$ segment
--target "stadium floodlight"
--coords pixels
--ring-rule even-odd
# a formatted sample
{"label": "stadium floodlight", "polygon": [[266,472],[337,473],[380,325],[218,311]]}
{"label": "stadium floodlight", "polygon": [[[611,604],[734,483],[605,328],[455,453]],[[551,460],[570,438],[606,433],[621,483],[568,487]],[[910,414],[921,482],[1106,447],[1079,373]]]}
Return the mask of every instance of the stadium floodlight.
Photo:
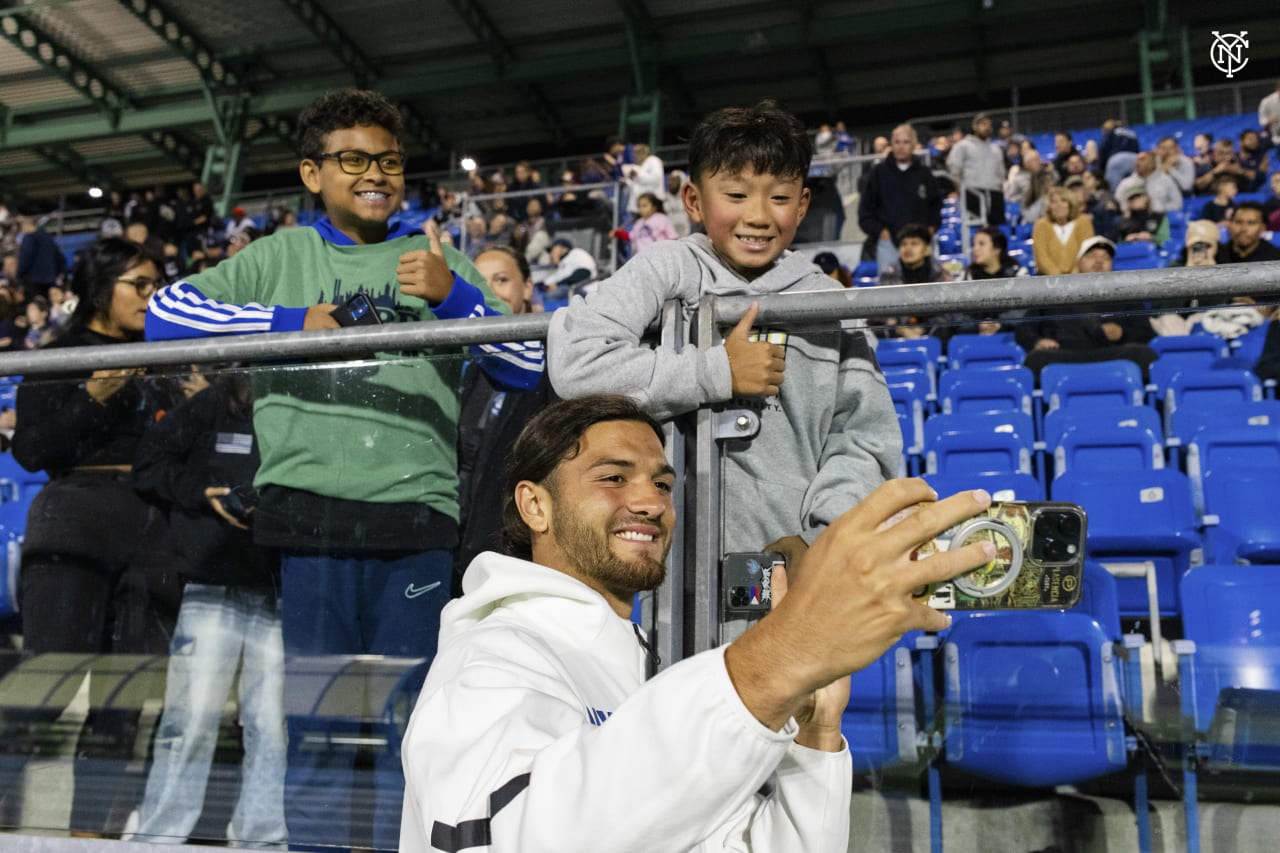
{"label": "stadium floodlight", "polygon": [[98,186],[92,186],[88,188],[87,194],[91,199],[99,199],[103,197],[104,193],[103,189]]}
{"label": "stadium floodlight", "polygon": [[474,158],[470,157],[463,157],[460,161],[460,166],[463,171],[468,172],[474,171],[477,167],[477,164]]}

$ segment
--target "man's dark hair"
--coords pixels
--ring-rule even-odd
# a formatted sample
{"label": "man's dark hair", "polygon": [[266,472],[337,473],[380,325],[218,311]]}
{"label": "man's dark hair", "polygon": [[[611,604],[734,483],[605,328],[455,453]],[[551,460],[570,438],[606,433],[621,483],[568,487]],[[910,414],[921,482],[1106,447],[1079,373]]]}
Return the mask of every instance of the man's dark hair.
{"label": "man's dark hair", "polygon": [[1221,185],[1229,183],[1233,184],[1239,187],[1240,182],[1238,176],[1225,172],[1218,175],[1213,181],[1212,186],[1215,189],[1219,188]]}
{"label": "man's dark hair", "polygon": [[931,244],[932,236],[928,228],[922,225],[913,223],[909,223],[901,227],[897,234],[897,241],[900,245],[904,240],[913,238],[921,240],[927,245]]}
{"label": "man's dark hair", "polygon": [[812,146],[803,123],[772,100],[765,98],[751,107],[734,107],[718,110],[705,117],[695,128],[689,140],[689,172],[691,181],[698,182],[703,176],[724,172],[735,175],[751,168],[756,174],[769,174],[784,178],[803,178],[807,175],[812,155]]}
{"label": "man's dark hair", "polygon": [[1242,211],[1247,210],[1256,211],[1261,219],[1265,222],[1266,218],[1265,208],[1261,203],[1254,201],[1245,201],[1236,205],[1233,212],[1232,217],[1234,220],[1235,215]]}
{"label": "man's dark hair", "polygon": [[548,482],[562,462],[577,456],[582,437],[589,428],[599,423],[617,421],[634,421],[649,426],[661,442],[665,439],[661,425],[629,398],[621,395],[591,395],[571,400],[557,401],[546,407],[526,425],[511,450],[505,485],[502,515],[504,550],[513,556],[529,560],[532,554],[532,537],[516,506],[514,495],[517,483],[528,481],[542,485],[554,491],[553,484]]}
{"label": "man's dark hair", "polygon": [[361,126],[381,127],[393,135],[402,146],[403,120],[398,108],[384,96],[376,92],[367,90],[346,89],[326,93],[304,108],[298,118],[298,142],[300,155],[304,158],[312,158],[324,152],[325,138],[334,131]]}

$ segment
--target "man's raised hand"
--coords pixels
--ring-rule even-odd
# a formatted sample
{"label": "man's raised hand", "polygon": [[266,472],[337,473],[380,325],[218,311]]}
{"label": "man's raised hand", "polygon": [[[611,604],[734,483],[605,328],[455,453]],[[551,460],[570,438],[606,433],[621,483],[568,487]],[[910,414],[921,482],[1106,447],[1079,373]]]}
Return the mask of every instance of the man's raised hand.
{"label": "man's raised hand", "polygon": [[944,582],[992,559],[992,543],[976,543],[915,560],[914,551],[951,527],[985,510],[991,497],[983,491],[965,492],[924,506],[902,519],[889,523],[902,510],[937,499],[934,491],[921,479],[897,479],[885,483],[823,531],[805,555],[803,571],[791,580],[789,594],[763,619],[726,650],[726,667],[742,700],[760,721],[776,730],[799,711],[814,691],[872,663],[905,633],[913,630],[940,631],[949,625],[949,617],[912,598],[912,592],[930,584]]}

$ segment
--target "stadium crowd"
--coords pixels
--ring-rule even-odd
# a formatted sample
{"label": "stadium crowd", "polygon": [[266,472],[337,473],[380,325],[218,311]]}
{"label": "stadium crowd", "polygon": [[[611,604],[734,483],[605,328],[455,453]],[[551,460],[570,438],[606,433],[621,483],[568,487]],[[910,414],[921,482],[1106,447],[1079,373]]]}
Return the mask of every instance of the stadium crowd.
{"label": "stadium crowd", "polygon": [[[423,620],[421,611],[389,616],[384,586],[409,603],[437,588],[457,596],[481,581],[463,579],[474,558],[504,546],[502,471],[522,426],[556,398],[602,393],[623,384],[649,414],[663,418],[734,398],[754,398],[766,439],[726,457],[735,496],[731,550],[789,550],[799,561],[821,531],[898,472],[904,448],[871,339],[834,330],[756,336],[749,317],[729,333],[714,364],[651,363],[639,341],[666,298],[696,306],[699,297],[1111,271],[1134,245],[1150,266],[1228,264],[1280,259],[1267,233],[1280,231],[1280,182],[1273,127],[1249,128],[1234,138],[1163,138],[1148,151],[1120,121],[1103,124],[1101,142],[1078,147],[1064,131],[1048,153],[986,114],[923,145],[909,124],[870,144],[879,159],[861,164],[856,220],[864,236],[859,264],[786,252],[810,202],[802,180],[825,175],[858,144],[838,122],[764,171],[721,150],[692,153],[690,171],[671,170],[644,144],[609,138],[604,151],[549,181],[526,161],[406,200],[398,121],[378,98],[351,97],[361,120],[300,119],[304,183],[324,201],[324,218],[305,222],[284,207],[254,219],[238,205],[221,218],[201,183],[110,196],[95,242],[69,257],[38,210],[0,211],[0,349],[33,349],[349,325],[368,309],[381,319],[445,319],[563,309],[546,347],[531,343],[482,348],[431,369],[353,368],[351,386],[314,378],[326,368],[251,372],[241,366],[197,365],[179,375],[106,370],[23,386],[0,413],[0,429],[19,463],[52,479],[26,522],[22,612],[45,619],[24,652],[170,654],[167,691],[149,778],[116,786],[102,804],[102,775],[78,774],[72,822],[85,833],[175,840],[190,837],[200,814],[224,704],[238,672],[244,731],[244,783],[227,838],[317,844],[353,829],[316,790],[351,785],[351,769],[306,752],[309,731],[285,711],[283,661],[310,654],[432,657],[436,639],[398,645],[387,638]],[[1240,293],[1238,309],[1201,310],[1193,303],[1147,306],[1153,317],[1061,319],[1047,312],[899,317],[874,330],[884,339],[1013,333],[1036,371],[1057,360],[1129,358],[1147,368],[1152,337],[1203,328],[1234,338],[1267,321],[1269,309]],[[130,754],[138,715],[103,713],[85,725],[85,755],[106,760]],[[393,844],[403,790],[378,763],[371,841]],[[739,241],[731,198],[770,197],[769,237]],[[383,444],[365,455],[346,446],[367,428],[368,443],[383,430],[401,443],[393,457]],[[770,461],[797,472],[782,497],[761,486]],[[282,272],[293,268],[332,284],[306,291]],[[784,139],[798,138],[775,107],[759,107]],[[841,399],[817,401],[813,389],[839,386]],[[447,595],[431,598],[433,635]],[[192,665],[196,637],[212,657]],[[751,518],[758,505],[788,522]],[[149,549],[131,548],[136,531],[150,538]]]}

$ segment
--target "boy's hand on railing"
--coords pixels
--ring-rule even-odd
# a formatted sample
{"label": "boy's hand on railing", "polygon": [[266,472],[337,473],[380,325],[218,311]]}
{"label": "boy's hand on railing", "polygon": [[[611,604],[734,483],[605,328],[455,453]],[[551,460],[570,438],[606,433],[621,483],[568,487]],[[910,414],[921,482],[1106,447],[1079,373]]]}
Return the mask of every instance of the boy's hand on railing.
{"label": "boy's hand on railing", "polygon": [[739,322],[725,339],[724,345],[732,377],[732,394],[740,396],[773,396],[778,394],[784,378],[785,360],[784,347],[763,341],[750,341],[749,334],[759,309],[758,303],[753,302]]}
{"label": "boy's hand on railing", "polygon": [[338,306],[331,303],[323,303],[312,306],[308,309],[304,319],[303,330],[310,330],[333,329],[340,328],[340,324],[332,317],[332,313]]}

